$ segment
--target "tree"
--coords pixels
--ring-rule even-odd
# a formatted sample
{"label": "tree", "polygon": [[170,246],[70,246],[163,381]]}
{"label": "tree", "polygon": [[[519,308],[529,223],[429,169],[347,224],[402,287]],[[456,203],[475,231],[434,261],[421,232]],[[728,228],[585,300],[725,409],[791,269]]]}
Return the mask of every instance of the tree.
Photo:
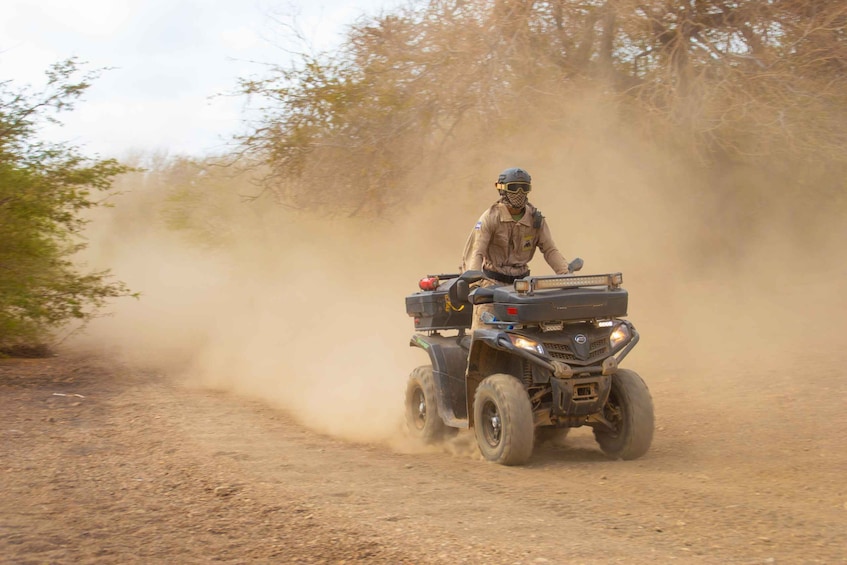
{"label": "tree", "polygon": [[[243,82],[244,93],[265,99],[264,115],[244,139],[246,151],[267,166],[267,186],[287,205],[330,213],[385,217],[424,187],[431,194],[434,183],[449,178],[451,190],[471,165],[533,138],[525,132],[558,140],[574,130],[574,111],[588,97],[615,119],[614,124],[694,170],[705,186],[722,186],[730,199],[740,192],[773,194],[775,184],[792,190],[840,195],[847,172],[844,126],[847,115],[847,3],[790,0],[421,0],[401,9],[356,21],[337,52],[306,56],[290,67],[274,67],[265,78]],[[464,162],[450,168],[457,154]]]}
{"label": "tree", "polygon": [[52,332],[71,321],[86,322],[111,298],[130,294],[124,283],[112,281],[110,271],[80,272],[73,256],[86,247],[81,233],[87,222],[83,216],[84,211],[105,204],[115,177],[130,170],[113,159],[102,160],[86,158],[73,146],[43,142],[38,139],[39,127],[46,121],[57,121],[56,114],[71,110],[75,102],[88,87],[94,75],[90,73],[81,76],[77,60],[70,59],[54,65],[47,71],[47,82],[42,92],[33,93],[29,88],[16,88],[8,81],[0,82],[0,348],[6,349],[29,344],[40,344],[50,340]]}

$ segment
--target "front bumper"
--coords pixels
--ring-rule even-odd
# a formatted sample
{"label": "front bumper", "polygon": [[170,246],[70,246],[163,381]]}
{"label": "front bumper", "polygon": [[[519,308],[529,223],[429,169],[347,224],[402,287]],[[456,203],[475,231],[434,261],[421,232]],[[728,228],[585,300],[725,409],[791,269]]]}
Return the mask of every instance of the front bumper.
{"label": "front bumper", "polygon": [[499,335],[496,339],[496,347],[521,357],[549,371],[556,377],[560,379],[569,379],[576,375],[577,377],[599,375],[607,376],[613,374],[617,369],[620,363],[638,342],[640,337],[636,329],[630,325],[631,339],[622,349],[615,354],[605,358],[600,364],[585,366],[572,366],[556,359],[515,346],[505,334]]}
{"label": "front bumper", "polygon": [[550,409],[550,415],[559,418],[576,418],[583,419],[601,410],[608,397],[611,385],[611,376],[605,375],[594,375],[596,376],[579,377],[563,379],[553,377],[550,381],[552,392],[552,405]]}

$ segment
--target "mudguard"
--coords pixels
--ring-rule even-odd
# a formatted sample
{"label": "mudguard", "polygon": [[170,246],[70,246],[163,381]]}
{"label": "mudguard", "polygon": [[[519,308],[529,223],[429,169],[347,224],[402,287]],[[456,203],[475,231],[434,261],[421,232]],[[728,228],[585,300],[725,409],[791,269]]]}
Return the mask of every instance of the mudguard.
{"label": "mudguard", "polygon": [[436,335],[430,336],[415,334],[411,337],[410,346],[421,348],[429,354],[438,393],[437,395],[438,413],[446,425],[453,427],[464,428],[468,427],[467,401],[466,397],[465,374],[467,362],[467,351],[463,345],[469,342],[470,338],[466,336],[445,337]]}
{"label": "mudguard", "polygon": [[[473,405],[476,389],[485,377],[495,373],[507,373],[521,379],[523,371],[523,357],[514,354],[515,350],[504,331],[500,329],[485,329],[481,328],[474,331],[469,353],[465,382],[466,411],[469,415],[469,426],[473,426]],[[509,346],[504,346],[504,341],[509,344]]]}
{"label": "mudguard", "polygon": [[[544,372],[533,378],[534,382],[547,382],[550,376],[546,373],[552,374],[553,368],[550,363],[524,350],[515,347],[510,341],[506,332],[498,329],[479,329],[474,332],[473,342],[470,348],[468,367],[468,375],[478,372],[483,375],[495,372],[511,372],[517,376],[522,373],[520,360],[525,359],[531,363],[534,371],[537,369]],[[492,365],[499,365],[499,369]]]}

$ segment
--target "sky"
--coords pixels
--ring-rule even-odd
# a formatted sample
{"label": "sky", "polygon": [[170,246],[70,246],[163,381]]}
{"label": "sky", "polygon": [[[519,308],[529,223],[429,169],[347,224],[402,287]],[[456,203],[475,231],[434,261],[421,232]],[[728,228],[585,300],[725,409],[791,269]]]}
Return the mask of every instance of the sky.
{"label": "sky", "polygon": [[263,76],[267,64],[284,64],[291,60],[290,49],[304,47],[281,22],[294,23],[314,49],[330,49],[339,42],[347,26],[364,14],[374,15],[402,4],[395,0],[4,0],[0,24],[0,81],[11,81],[17,87],[43,85],[45,71],[51,64],[76,55],[87,70],[107,68],[92,85],[74,111],[61,116],[63,127],[46,127],[41,134],[46,140],[69,142],[81,148],[86,155],[121,158],[136,152],[200,156],[224,151],[232,136],[242,129],[246,98],[226,95],[236,89],[238,77]]}

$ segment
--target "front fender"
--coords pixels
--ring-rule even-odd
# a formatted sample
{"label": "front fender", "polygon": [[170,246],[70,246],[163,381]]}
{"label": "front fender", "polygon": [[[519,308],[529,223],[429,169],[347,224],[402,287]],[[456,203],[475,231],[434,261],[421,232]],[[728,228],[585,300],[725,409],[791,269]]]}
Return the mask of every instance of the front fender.
{"label": "front fender", "polygon": [[550,360],[537,354],[515,346],[511,341],[506,333],[500,330],[475,330],[469,357],[469,372],[472,365],[476,364],[480,366],[484,365],[483,360],[488,356],[493,355],[489,352],[493,350],[524,359],[552,373],[555,369]]}
{"label": "front fender", "polygon": [[521,379],[523,365],[520,357],[513,354],[510,347],[504,345],[504,339],[511,347],[511,343],[503,330],[496,329],[476,329],[473,334],[473,339],[469,352],[465,383],[466,388],[465,395],[467,399],[467,410],[469,426],[473,427],[473,404],[476,390],[481,382],[490,375],[497,373],[506,373]]}

